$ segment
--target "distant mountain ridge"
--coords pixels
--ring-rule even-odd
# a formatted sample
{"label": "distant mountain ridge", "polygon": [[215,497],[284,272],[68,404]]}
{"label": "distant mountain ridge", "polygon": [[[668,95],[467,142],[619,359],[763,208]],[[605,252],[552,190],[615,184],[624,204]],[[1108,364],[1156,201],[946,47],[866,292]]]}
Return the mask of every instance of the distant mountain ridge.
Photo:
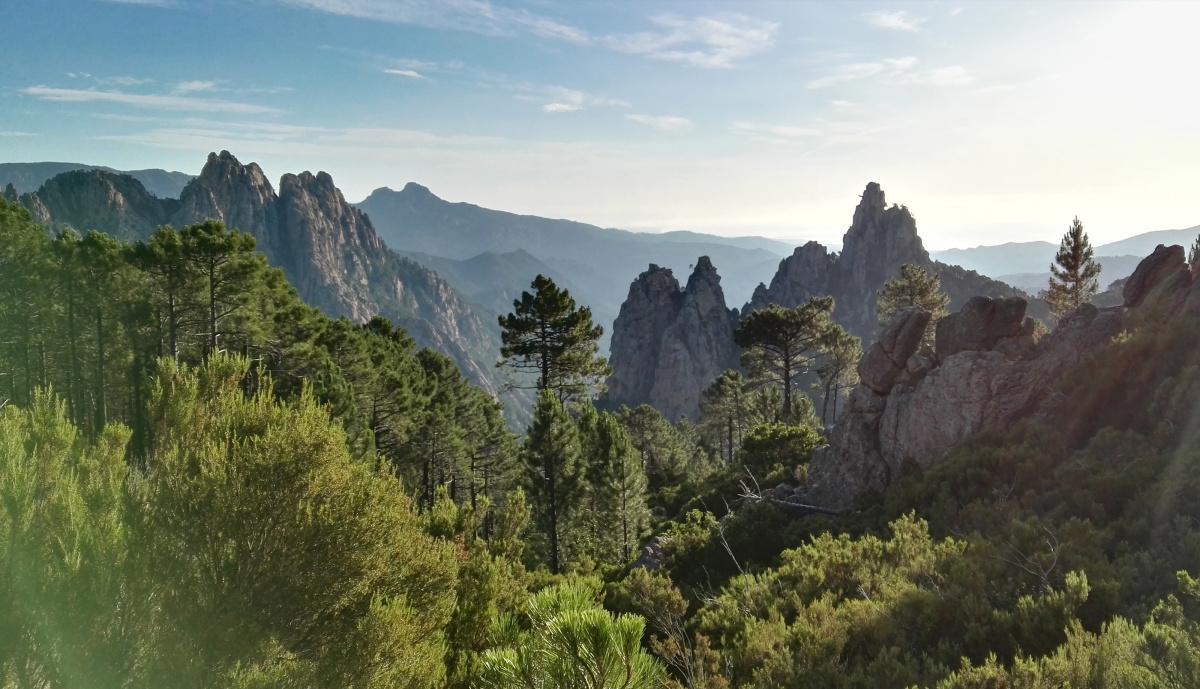
{"label": "distant mountain ridge", "polygon": [[462,260],[484,253],[503,254],[514,251],[525,252],[570,278],[573,297],[607,317],[601,322],[608,331],[620,303],[625,299],[629,278],[640,273],[649,262],[690,274],[698,256],[707,255],[722,269],[724,291],[738,303],[749,298],[758,282],[791,250],[788,244],[760,237],[727,238],[682,231],[653,234],[606,228],[579,222],[492,210],[468,203],[445,201],[420,184],[410,182],[400,191],[380,187],[357,206],[368,213],[385,242],[399,252]]}
{"label": "distant mountain ridge", "polygon": [[[1049,278],[1049,269],[1059,245],[1043,241],[1030,241],[933,251],[929,254],[936,260],[970,269],[1035,293],[1044,287]],[[1141,258],[1152,253],[1157,245],[1176,245],[1190,247],[1200,233],[1199,225],[1189,228],[1147,232],[1109,243],[1094,245],[1094,255],[1103,268],[1100,280],[1102,289],[1112,282],[1130,276]]]}
{"label": "distant mountain ridge", "polygon": [[18,195],[35,191],[52,178],[62,173],[78,170],[96,170],[127,175],[139,181],[149,193],[161,199],[179,198],[183,189],[195,175],[155,168],[138,170],[118,170],[110,167],[66,162],[34,162],[30,163],[0,163],[0,189],[12,184]]}

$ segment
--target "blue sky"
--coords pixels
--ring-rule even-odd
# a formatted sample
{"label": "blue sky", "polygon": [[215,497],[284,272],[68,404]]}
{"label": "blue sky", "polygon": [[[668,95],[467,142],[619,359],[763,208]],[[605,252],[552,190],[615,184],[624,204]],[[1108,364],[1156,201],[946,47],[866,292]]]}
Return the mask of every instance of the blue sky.
{"label": "blue sky", "polygon": [[682,229],[837,242],[866,181],[880,181],[892,201],[910,205],[931,248],[1032,239],[1056,240],[1077,213],[1097,240],[1200,223],[1195,198],[1200,176],[1200,101],[1194,33],[1200,17],[1198,3],[933,3],[485,2],[481,0],[125,0],[19,0],[8,7],[0,76],[0,161],[60,160],[197,172],[207,151],[225,149],[260,163],[273,179],[288,171],[327,169],[352,201],[377,188],[419,181],[447,199],[634,229]]}

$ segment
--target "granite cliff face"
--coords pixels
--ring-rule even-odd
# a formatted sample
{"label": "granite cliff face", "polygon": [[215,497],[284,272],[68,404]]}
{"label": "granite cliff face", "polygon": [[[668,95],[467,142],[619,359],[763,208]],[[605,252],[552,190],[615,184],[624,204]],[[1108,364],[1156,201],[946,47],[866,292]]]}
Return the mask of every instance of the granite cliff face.
{"label": "granite cliff face", "polygon": [[810,242],[796,249],[790,257],[783,259],[769,285],[760,285],[742,312],[746,313],[775,304],[792,308],[815,296],[833,296],[835,300],[834,319],[852,333],[869,342],[878,331],[875,308],[876,296],[880,288],[898,273],[904,263],[917,265],[941,276],[943,289],[951,299],[951,309],[957,309],[972,297],[980,295],[1004,297],[1019,296],[1019,290],[968,270],[932,261],[917,232],[915,219],[907,207],[888,204],[879,183],[872,182],[867,185],[854,212],[851,225],[844,235],[841,254],[832,254],[817,242]]}
{"label": "granite cliff face", "polygon": [[1200,284],[1185,263],[1182,246],[1162,247],[1143,260],[1126,284],[1123,305],[1106,308],[1085,304],[1066,316],[1053,331],[1035,342],[1024,299],[979,297],[969,300],[960,310],[937,323],[935,352],[919,349],[919,335],[930,315],[917,308],[900,311],[859,363],[861,383],[852,391],[848,411],[837,423],[826,446],[813,456],[802,501],[836,511],[851,508],[864,493],[887,488],[907,464],[926,469],[958,444],[980,433],[1003,432],[1025,419],[1050,423],[1070,403],[1056,392],[1056,383],[1126,327],[1148,314],[1200,313]]}
{"label": "granite cliff face", "polygon": [[282,269],[303,300],[335,317],[342,316],[361,323],[378,313],[405,328],[420,345],[431,347],[451,357],[471,380],[494,393],[500,389],[493,364],[499,359],[499,341],[494,329],[439,275],[387,249],[364,213],[348,203],[326,172],[284,175],[277,193],[256,163],[243,165],[227,151],[209,154],[201,174],[185,186],[178,200],[156,198],[132,177],[101,171],[68,172],[54,177],[34,193],[20,196],[20,201],[42,225],[101,230],[128,240],[143,239],[164,223],[179,227],[214,219],[254,236],[258,247],[272,265]]}
{"label": "granite cliff face", "polygon": [[613,327],[611,364],[614,372],[608,381],[605,403],[611,406],[649,403],[671,421],[697,417],[701,392],[722,372],[737,365],[738,351],[732,339],[738,312],[727,308],[717,272],[707,255],[698,260],[685,288],[681,288],[671,270],[653,264],[634,281]]}

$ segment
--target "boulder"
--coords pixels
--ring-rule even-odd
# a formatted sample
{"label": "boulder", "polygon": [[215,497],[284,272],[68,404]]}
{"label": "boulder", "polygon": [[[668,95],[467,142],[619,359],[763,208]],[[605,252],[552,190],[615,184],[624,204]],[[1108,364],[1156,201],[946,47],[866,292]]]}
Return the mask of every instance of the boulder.
{"label": "boulder", "polygon": [[879,394],[887,394],[891,389],[902,372],[906,369],[908,361],[919,349],[931,316],[929,312],[918,307],[909,307],[896,313],[881,334],[880,339],[868,348],[858,365],[858,371],[862,384]]}
{"label": "boulder", "polygon": [[1179,291],[1174,288],[1190,285],[1190,272],[1185,260],[1185,253],[1183,247],[1178,245],[1166,246],[1159,244],[1152,253],[1140,262],[1132,275],[1126,280],[1123,290],[1124,307],[1131,308],[1138,307],[1159,288],[1165,286],[1165,290],[1173,293]]}
{"label": "boulder", "polygon": [[938,321],[936,335],[936,353],[940,361],[959,352],[993,350],[1002,339],[1021,336],[1026,328],[1032,330],[1032,324],[1026,324],[1025,314],[1027,301],[1019,297],[998,298],[974,297],[967,302],[958,313],[950,315]]}

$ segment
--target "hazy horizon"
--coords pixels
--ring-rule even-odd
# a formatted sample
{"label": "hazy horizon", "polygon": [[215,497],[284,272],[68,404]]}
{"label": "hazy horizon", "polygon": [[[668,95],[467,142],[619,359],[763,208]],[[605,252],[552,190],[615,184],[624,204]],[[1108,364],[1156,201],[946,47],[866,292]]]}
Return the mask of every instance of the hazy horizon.
{"label": "hazy horizon", "polygon": [[1027,4],[999,3],[867,3],[834,6],[772,3],[514,3],[339,0],[262,0],[246,3],[140,0],[72,2],[50,0],[10,14],[11,69],[0,75],[0,142],[3,162],[61,160],[130,169],[156,167],[196,174],[209,151],[225,149],[262,165],[274,183],[285,172],[326,169],[351,201],[360,201],[375,188],[418,181],[446,200],[636,231],[684,230],[838,244],[865,183],[878,180],[891,201],[911,207],[927,247],[938,249],[1038,240],[1056,242],[1076,214],[1097,244],[1150,231],[1194,226],[1194,160],[1200,152],[1189,32],[1200,17],[1200,5],[1184,3]]}

